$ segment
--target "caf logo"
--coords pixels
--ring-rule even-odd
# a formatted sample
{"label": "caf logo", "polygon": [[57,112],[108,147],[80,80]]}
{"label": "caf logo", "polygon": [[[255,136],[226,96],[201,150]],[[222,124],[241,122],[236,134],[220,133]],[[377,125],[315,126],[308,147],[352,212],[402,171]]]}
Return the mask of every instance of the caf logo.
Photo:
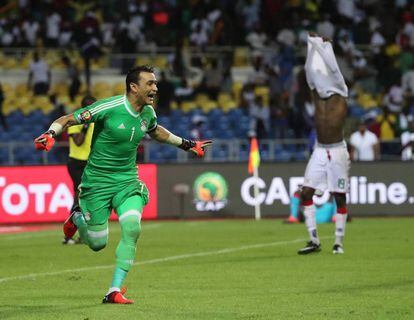
{"label": "caf logo", "polygon": [[226,181],[223,176],[218,173],[214,172],[205,172],[197,177],[193,185],[194,198],[194,202],[196,206],[197,211],[218,211],[224,208],[227,204],[228,190],[228,186]]}
{"label": "caf logo", "polygon": [[81,113],[81,117],[84,121],[88,121],[90,120],[92,116],[90,112],[91,111],[86,110]]}

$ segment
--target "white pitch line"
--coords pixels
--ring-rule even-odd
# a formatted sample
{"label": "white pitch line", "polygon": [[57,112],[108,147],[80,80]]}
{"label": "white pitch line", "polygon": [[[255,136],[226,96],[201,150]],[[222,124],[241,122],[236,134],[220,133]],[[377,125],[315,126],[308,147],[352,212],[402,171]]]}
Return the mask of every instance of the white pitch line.
{"label": "white pitch line", "polygon": [[[141,261],[133,264],[136,265],[144,265],[160,263],[179,260],[192,258],[197,257],[202,257],[214,255],[225,254],[251,249],[263,248],[267,247],[283,245],[296,243],[305,241],[308,239],[294,239],[296,240],[284,241],[273,242],[267,243],[262,243],[230,248],[226,248],[218,250],[193,253],[171,256],[167,257]],[[105,265],[101,266],[97,266],[80,268],[63,270],[53,272],[37,273],[11,277],[0,278],[0,283],[2,283],[17,280],[34,279],[38,277],[47,276],[52,276],[64,274],[66,273],[77,272],[91,271],[96,270],[113,268],[115,265]],[[321,239],[332,238],[330,237],[321,237]]]}
{"label": "white pitch line", "polygon": [[[56,231],[60,232],[60,228],[55,230],[33,231],[17,234],[16,233],[12,234],[1,234],[0,236],[0,240],[15,240],[33,238],[51,237],[51,236],[55,237],[56,235]],[[159,224],[154,224],[146,226],[144,225],[142,228],[143,231],[154,229],[161,227],[161,225]],[[115,229],[111,229],[110,234],[116,233],[120,233],[122,231],[119,228]],[[63,238],[63,233],[61,235]]]}

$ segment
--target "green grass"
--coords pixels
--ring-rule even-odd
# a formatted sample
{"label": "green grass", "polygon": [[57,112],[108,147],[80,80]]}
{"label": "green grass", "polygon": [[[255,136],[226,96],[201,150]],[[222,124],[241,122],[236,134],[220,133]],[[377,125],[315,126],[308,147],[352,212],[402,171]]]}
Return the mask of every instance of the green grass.
{"label": "green grass", "polygon": [[26,234],[0,235],[0,319],[100,319],[295,319],[414,319],[414,219],[406,218],[384,219],[356,219],[348,225],[344,256],[332,256],[333,225],[320,225],[319,230],[322,237],[322,252],[308,256],[298,256],[296,252],[304,243],[306,236],[305,225],[283,225],[280,220],[251,221],[247,220],[168,222],[144,222],[142,236],[139,242],[137,261],[127,278],[128,297],[135,300],[135,305],[125,306],[100,304],[109,285],[112,274],[115,248],[120,235],[118,224],[111,225],[109,246],[97,254],[84,246],[62,246],[60,230]]}

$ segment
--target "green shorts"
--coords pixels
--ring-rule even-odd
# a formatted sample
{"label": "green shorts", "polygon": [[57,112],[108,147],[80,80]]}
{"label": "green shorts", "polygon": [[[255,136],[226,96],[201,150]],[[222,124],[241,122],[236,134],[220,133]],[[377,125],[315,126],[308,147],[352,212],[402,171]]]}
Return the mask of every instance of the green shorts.
{"label": "green shorts", "polygon": [[149,197],[149,192],[145,184],[141,181],[137,179],[136,181],[125,184],[126,183],[114,184],[102,184],[91,186],[80,186],[79,204],[88,225],[99,225],[107,222],[113,208],[117,214],[117,209],[124,201],[132,196],[138,195],[142,198],[144,206],[148,203]]}

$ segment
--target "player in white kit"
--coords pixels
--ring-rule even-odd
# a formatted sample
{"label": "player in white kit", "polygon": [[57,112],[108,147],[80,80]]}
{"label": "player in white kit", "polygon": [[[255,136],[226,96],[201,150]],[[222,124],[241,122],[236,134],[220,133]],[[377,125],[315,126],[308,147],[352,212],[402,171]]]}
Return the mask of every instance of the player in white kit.
{"label": "player in white kit", "polygon": [[307,254],[320,251],[321,246],[317,231],[315,213],[315,207],[312,200],[316,190],[321,191],[327,190],[333,194],[337,205],[335,236],[335,242],[333,248],[333,254],[344,254],[343,241],[347,217],[346,194],[348,190],[348,181],[350,165],[350,159],[346,144],[343,137],[343,128],[347,113],[347,106],[346,99],[348,95],[348,90],[335,58],[331,42],[314,34],[309,34],[307,43],[308,47],[307,56],[305,67],[307,81],[310,88],[315,108],[315,121],[317,136],[317,140],[314,150],[306,168],[303,186],[301,192],[301,202],[310,239],[306,246],[298,251],[298,254]]}

